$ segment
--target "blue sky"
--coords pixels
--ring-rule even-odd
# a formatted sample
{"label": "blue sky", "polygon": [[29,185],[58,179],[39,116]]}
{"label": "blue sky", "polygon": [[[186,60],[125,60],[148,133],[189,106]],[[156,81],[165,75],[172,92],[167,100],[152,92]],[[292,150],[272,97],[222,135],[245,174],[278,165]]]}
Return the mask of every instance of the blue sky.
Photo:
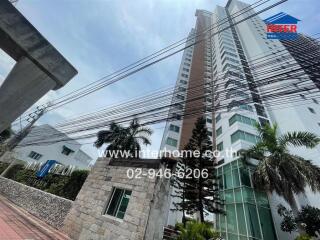
{"label": "blue sky", "polygon": [[[40,102],[45,102],[51,98],[55,98],[96,80],[103,76],[108,74],[187,36],[188,33],[195,23],[194,13],[196,9],[205,9],[211,12],[217,4],[224,6],[227,0],[97,0],[19,0],[17,7],[36,28],[78,69],[79,74],[61,90],[47,94]],[[53,123],[81,114],[93,111],[174,83],[176,79],[181,56],[179,54],[95,93],[48,114],[38,123]],[[265,18],[281,11],[285,12],[302,20],[299,24],[299,31],[311,34],[320,32],[318,25],[320,21],[320,0],[290,0],[280,6],[264,14],[261,18]],[[15,62],[0,52],[0,83]],[[161,140],[164,124],[160,124],[155,127],[155,132],[152,137],[153,143],[150,149],[158,149]],[[83,147],[89,154],[95,157],[97,153],[90,143]],[[251,3],[256,1],[245,1]]]}

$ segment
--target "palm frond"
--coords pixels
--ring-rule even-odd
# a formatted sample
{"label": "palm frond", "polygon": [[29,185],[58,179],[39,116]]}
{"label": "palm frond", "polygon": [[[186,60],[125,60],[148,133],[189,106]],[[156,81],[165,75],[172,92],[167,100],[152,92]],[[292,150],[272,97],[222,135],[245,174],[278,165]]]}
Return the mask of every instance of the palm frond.
{"label": "palm frond", "polygon": [[313,148],[319,144],[320,140],[320,138],[316,135],[312,133],[308,132],[299,132],[293,131],[295,132],[289,132],[279,137],[278,142],[279,140],[279,145],[284,146],[288,146],[299,147],[303,146],[309,148]]}
{"label": "palm frond", "polygon": [[136,133],[139,134],[140,133],[145,134],[150,136],[151,134],[152,136],[153,130],[151,128],[143,127],[139,127],[141,128],[137,129]]}
{"label": "palm frond", "polygon": [[146,145],[151,145],[151,143],[150,139],[144,136],[139,136],[135,138],[142,140],[143,144]]}
{"label": "palm frond", "polygon": [[259,160],[263,160],[265,156],[267,149],[263,142],[258,142],[257,144],[242,152],[241,151],[241,155],[246,159],[249,158],[253,158]]}
{"label": "palm frond", "polygon": [[98,148],[99,148],[109,139],[111,135],[111,131],[107,130],[102,130],[97,133],[97,139],[94,143],[94,146]]}

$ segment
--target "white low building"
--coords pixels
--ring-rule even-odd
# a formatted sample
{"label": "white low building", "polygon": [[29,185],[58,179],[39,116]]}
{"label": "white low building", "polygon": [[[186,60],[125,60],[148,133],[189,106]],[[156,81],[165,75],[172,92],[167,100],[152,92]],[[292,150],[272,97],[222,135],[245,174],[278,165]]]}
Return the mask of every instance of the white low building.
{"label": "white low building", "polygon": [[[81,149],[81,144],[75,140],[71,138],[69,138],[66,134],[61,132],[49,125],[41,125],[33,128],[26,138],[23,139],[18,146],[14,150],[14,154],[13,152],[15,158],[21,160],[31,163],[35,162],[44,163],[48,160],[55,160],[61,164],[67,166],[71,165],[78,169],[88,169],[93,159],[83,151]],[[50,142],[50,137],[57,139],[57,135],[59,139],[63,139],[63,141]],[[41,140],[43,142],[41,144],[37,144],[36,142]],[[43,143],[45,139],[49,143]]]}

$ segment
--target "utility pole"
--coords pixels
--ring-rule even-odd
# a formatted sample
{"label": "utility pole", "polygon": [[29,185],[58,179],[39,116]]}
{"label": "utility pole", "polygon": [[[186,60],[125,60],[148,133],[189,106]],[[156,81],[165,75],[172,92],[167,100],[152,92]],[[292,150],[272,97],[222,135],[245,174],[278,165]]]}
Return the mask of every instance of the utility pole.
{"label": "utility pole", "polygon": [[[6,145],[5,150],[2,154],[1,152],[0,159],[4,157],[5,157],[6,153],[10,152],[29,134],[33,126],[36,122],[45,112],[48,106],[38,106],[36,111],[33,113],[29,114],[29,118],[26,120],[30,122],[19,132],[10,139],[9,140]],[[14,165],[15,161],[15,159],[13,159],[8,167],[2,172],[1,176],[5,176],[9,169]]]}

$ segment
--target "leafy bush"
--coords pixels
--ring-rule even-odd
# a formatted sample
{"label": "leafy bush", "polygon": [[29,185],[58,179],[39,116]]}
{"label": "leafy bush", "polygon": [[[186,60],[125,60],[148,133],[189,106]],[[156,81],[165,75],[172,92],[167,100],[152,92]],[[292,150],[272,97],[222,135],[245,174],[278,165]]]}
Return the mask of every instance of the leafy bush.
{"label": "leafy bush", "polygon": [[311,238],[308,234],[303,234],[299,235],[299,236],[294,239],[296,240],[312,240],[312,236]]}
{"label": "leafy bush", "polygon": [[177,224],[175,228],[181,232],[177,239],[178,240],[207,240],[211,239],[216,240],[220,239],[220,237],[219,233],[215,231],[209,223],[202,223],[195,221],[187,221],[185,229],[182,224]]}
{"label": "leafy bush", "polygon": [[63,193],[64,197],[68,198],[69,199],[74,200],[76,197],[81,188],[87,177],[89,172],[86,170],[75,170],[77,171],[73,171],[71,175],[65,185],[64,184]]}
{"label": "leafy bush", "polygon": [[10,165],[7,163],[0,162],[0,174]]}
{"label": "leafy bush", "polygon": [[13,180],[32,187],[54,194],[58,196],[72,200],[75,200],[76,197],[86,179],[88,175],[89,171],[85,170],[76,170],[72,172],[71,176],[67,176],[55,174],[50,173],[42,179],[37,179],[36,175],[36,171],[24,168],[24,165],[18,164],[10,168],[6,175],[6,177]]}

